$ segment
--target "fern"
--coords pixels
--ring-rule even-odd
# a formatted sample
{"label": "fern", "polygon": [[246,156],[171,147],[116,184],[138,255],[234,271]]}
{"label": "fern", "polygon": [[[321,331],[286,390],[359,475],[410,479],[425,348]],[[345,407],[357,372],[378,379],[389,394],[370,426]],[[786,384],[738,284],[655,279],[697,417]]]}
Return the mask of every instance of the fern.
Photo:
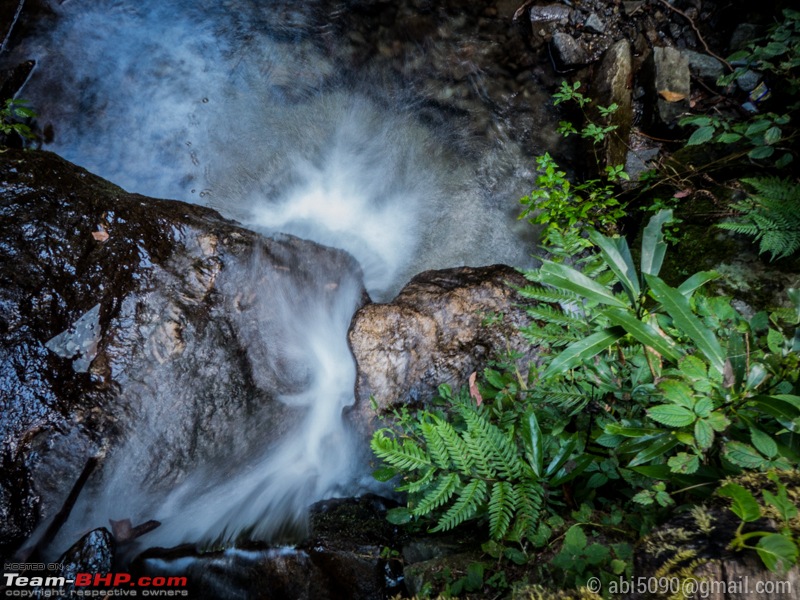
{"label": "fern", "polygon": [[446,531],[454,528],[466,521],[474,517],[485,500],[487,484],[483,479],[475,479],[461,489],[455,502],[438,521],[437,526],[430,531],[437,532]]}
{"label": "fern", "polygon": [[393,433],[388,429],[383,429],[376,432],[371,441],[371,448],[376,455],[394,468],[401,470],[416,470],[432,466],[432,462],[428,454],[412,440],[404,440],[402,444],[393,437],[388,437],[386,433]]}
{"label": "fern", "polygon": [[430,513],[447,503],[454,494],[463,488],[462,483],[457,473],[452,472],[440,479],[438,484],[429,491],[417,504],[415,508],[411,511],[414,516],[422,516]]}
{"label": "fern", "polygon": [[489,519],[490,534],[491,538],[496,540],[503,539],[509,530],[517,505],[517,500],[516,489],[514,485],[506,481],[498,481],[493,484],[489,504]]}
{"label": "fern", "polygon": [[754,191],[747,200],[734,204],[733,208],[742,213],[736,220],[719,224],[720,228],[753,237],[759,244],[759,253],[771,253],[771,260],[788,257],[800,249],[800,185],[789,179],[775,177],[745,179],[741,180],[752,187]]}

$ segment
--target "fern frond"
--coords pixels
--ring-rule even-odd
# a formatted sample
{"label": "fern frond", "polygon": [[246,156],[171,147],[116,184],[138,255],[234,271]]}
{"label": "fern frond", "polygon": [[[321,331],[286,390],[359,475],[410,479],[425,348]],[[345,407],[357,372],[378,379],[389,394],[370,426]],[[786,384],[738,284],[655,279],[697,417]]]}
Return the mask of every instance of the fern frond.
{"label": "fern frond", "polygon": [[482,415],[470,407],[464,407],[459,411],[467,424],[469,436],[475,443],[477,453],[481,454],[479,448],[483,449],[483,459],[487,454],[491,465],[484,476],[490,478],[495,478],[491,473],[500,472],[507,479],[514,479],[520,477],[521,471],[520,456],[514,444],[507,435]]}
{"label": "fern frond", "polygon": [[394,437],[387,436],[387,432],[394,434],[390,429],[382,429],[375,433],[371,441],[371,448],[376,455],[389,465],[400,470],[419,470],[433,465],[427,453],[413,441],[409,439],[405,440],[401,443]]}
{"label": "fern frond", "polygon": [[539,306],[526,307],[527,314],[535,319],[565,327],[586,327],[586,322],[585,318],[577,318],[572,311],[566,313],[562,308],[544,304],[537,305]]}
{"label": "fern frond", "polygon": [[530,481],[523,481],[514,484],[514,490],[516,502],[516,519],[514,520],[513,529],[515,536],[519,539],[527,538],[532,540],[535,536],[538,525],[543,496],[541,487]]}
{"label": "fern frond", "polygon": [[505,481],[498,481],[493,484],[488,507],[490,532],[492,539],[499,540],[504,538],[510,527],[517,504],[515,489],[513,484]]}
{"label": "fern frond", "polygon": [[578,298],[577,294],[570,291],[553,287],[541,285],[531,285],[516,289],[522,297],[537,300],[542,302],[555,304],[574,300]]}
{"label": "fern frond", "polygon": [[462,483],[457,473],[452,472],[441,478],[435,486],[431,488],[425,496],[418,502],[416,507],[410,512],[415,516],[423,516],[428,514],[447,503],[453,495],[462,488]]}
{"label": "fern frond", "polygon": [[485,481],[481,479],[475,479],[462,488],[459,492],[458,498],[454,503],[442,516],[439,520],[436,527],[430,530],[432,532],[446,531],[454,528],[474,516],[485,499],[487,485]]}
{"label": "fern frond", "polygon": [[430,484],[437,472],[437,468],[431,467],[422,477],[404,484],[397,487],[397,491],[402,491],[411,494],[415,494],[427,488]]}
{"label": "fern frond", "polygon": [[464,475],[471,475],[474,463],[474,458],[465,441],[453,427],[450,423],[438,417],[434,417],[435,427],[439,436],[446,447],[450,459],[457,469]]}
{"label": "fern frond", "polygon": [[425,440],[428,451],[434,463],[441,469],[447,469],[450,465],[450,455],[447,446],[441,436],[436,425],[426,420],[421,420],[419,426]]}

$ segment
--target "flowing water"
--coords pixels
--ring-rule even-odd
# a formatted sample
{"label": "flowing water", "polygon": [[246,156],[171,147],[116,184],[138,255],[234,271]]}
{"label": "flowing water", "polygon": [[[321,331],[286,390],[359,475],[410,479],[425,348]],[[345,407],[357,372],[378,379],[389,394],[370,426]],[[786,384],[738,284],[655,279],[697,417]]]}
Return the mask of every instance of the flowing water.
{"label": "flowing water", "polygon": [[[257,231],[290,233],[349,251],[360,263],[372,298],[388,300],[413,275],[425,269],[498,263],[527,265],[533,242],[527,226],[516,221],[517,201],[531,183],[531,153],[554,146],[545,100],[524,66],[524,51],[507,15],[479,6],[416,3],[253,0],[51,0],[52,13],[2,57],[8,65],[33,57],[38,64],[22,92],[54,135],[45,147],[133,192],[205,204]],[[336,493],[357,474],[340,411],[352,400],[354,365],[346,346],[346,332],[357,298],[345,289],[334,306],[297,302],[303,291],[288,288],[264,305],[283,313],[282,343],[294,349],[310,371],[304,391],[280,398],[289,405],[304,407],[307,416],[282,445],[230,467],[223,478],[200,468],[169,494],[159,496],[155,517],[164,522],[158,544],[229,536],[253,524],[275,522],[254,531],[263,536],[311,502]],[[110,476],[103,499],[91,498],[95,511],[69,529],[105,522],[104,507],[146,501],[126,495]],[[108,462],[125,475],[126,457],[154,451],[143,426],[137,438]],[[253,345],[273,343],[253,336]]]}

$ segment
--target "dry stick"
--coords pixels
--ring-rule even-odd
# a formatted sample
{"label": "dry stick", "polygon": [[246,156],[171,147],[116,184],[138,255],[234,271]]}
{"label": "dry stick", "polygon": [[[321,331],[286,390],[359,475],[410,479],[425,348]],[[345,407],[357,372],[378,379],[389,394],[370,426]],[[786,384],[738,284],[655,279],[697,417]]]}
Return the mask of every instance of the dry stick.
{"label": "dry stick", "polygon": [[666,0],[658,0],[664,5],[671,10],[684,17],[689,23],[697,35],[699,40],[702,44],[708,54],[722,62],[730,71],[734,70],[730,63],[729,63],[723,58],[719,56],[710,49],[693,20],[683,11],[673,6]]}

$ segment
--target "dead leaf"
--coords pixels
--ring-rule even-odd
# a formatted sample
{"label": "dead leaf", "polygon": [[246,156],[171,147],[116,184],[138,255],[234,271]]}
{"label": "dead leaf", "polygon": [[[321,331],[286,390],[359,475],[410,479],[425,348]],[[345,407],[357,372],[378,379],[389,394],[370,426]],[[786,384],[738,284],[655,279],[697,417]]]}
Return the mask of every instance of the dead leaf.
{"label": "dead leaf", "polygon": [[476,402],[479,407],[482,403],[483,399],[481,395],[476,384],[477,373],[473,372],[469,377],[469,387],[470,395]]}
{"label": "dead leaf", "polygon": [[688,196],[692,194],[692,190],[687,188],[688,189],[681,190],[673,194],[673,197],[680,199]]}
{"label": "dead leaf", "polygon": [[98,231],[92,232],[92,236],[96,241],[100,242],[104,242],[108,240],[109,236],[109,234],[104,230],[100,230],[102,231]]}
{"label": "dead leaf", "polygon": [[664,91],[659,91],[659,95],[663,98],[668,102],[677,102],[685,99],[687,95],[667,90],[662,90]]}

